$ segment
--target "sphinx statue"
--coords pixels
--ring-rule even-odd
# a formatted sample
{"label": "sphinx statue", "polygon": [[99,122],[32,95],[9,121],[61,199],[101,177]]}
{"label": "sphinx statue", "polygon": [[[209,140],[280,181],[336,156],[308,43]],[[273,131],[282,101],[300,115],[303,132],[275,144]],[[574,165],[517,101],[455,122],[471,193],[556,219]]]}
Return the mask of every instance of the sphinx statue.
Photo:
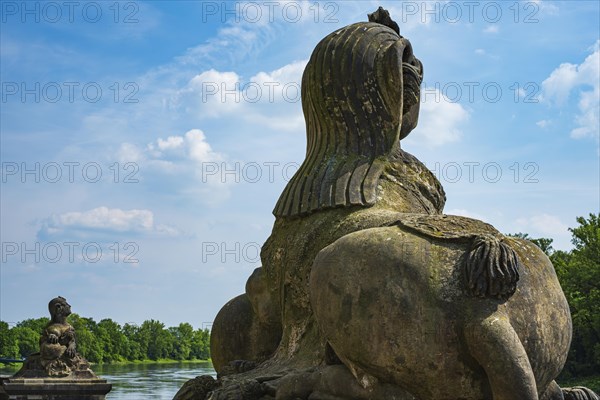
{"label": "sphinx statue", "polygon": [[74,328],[67,322],[67,318],[71,313],[71,307],[64,297],[58,296],[50,301],[48,307],[51,319],[43,331],[40,338],[40,352],[30,355],[26,360],[22,368],[15,374],[13,378],[41,378],[45,377],[54,378],[93,379],[98,377],[91,371],[89,363],[76,351],[76,340]]}
{"label": "sphinx statue", "polygon": [[50,301],[48,307],[51,319],[42,332],[40,339],[40,352],[32,354],[26,359],[22,368],[11,377],[3,377],[0,381],[0,398],[15,399],[66,399],[89,400],[104,400],[106,395],[112,388],[112,384],[97,376],[90,368],[90,364],[77,352],[75,330],[67,321],[67,317],[71,314],[71,307],[64,297],[58,296]]}
{"label": "sphinx statue", "polygon": [[248,278],[245,293],[228,302],[216,316],[211,336],[211,353],[218,380],[204,375],[184,384],[174,399],[381,400],[527,400],[598,399],[592,391],[582,388],[563,390],[554,382],[566,360],[571,338],[571,320],[568,306],[549,258],[530,241],[504,236],[491,225],[474,219],[442,214],[446,197],[440,182],[418,159],[401,149],[401,141],[417,126],[423,66],[387,12],[380,7],[368,20],[338,29],[321,40],[313,51],[302,78],[302,105],[306,123],[307,145],[306,158],[277,201],[273,231],[261,250],[262,265]]}

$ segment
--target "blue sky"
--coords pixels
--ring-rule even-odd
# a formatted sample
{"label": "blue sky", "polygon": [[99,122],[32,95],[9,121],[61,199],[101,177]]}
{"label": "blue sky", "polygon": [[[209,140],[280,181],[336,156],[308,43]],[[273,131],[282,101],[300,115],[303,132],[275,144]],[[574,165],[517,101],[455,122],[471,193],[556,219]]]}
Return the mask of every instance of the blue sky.
{"label": "blue sky", "polygon": [[332,1],[240,2],[182,1],[114,2],[3,2],[0,41],[2,95],[0,117],[2,176],[0,199],[2,256],[0,275],[0,319],[11,322],[46,315],[46,301],[60,294],[68,299],[80,315],[137,323],[154,317],[172,326],[186,320],[197,327],[208,326],[224,302],[242,292],[246,278],[259,263],[258,250],[269,234],[274,220],[271,212],[283,187],[302,161],[305,149],[304,125],[298,91],[302,72],[314,46],[327,34],[350,23],[361,21],[380,4],[387,8],[425,66],[419,125],[401,145],[421,160],[439,177],[447,193],[446,213],[481,218],[506,233],[527,232],[533,237],[551,237],[556,249],[570,249],[569,227],[576,225],[575,217],[599,212],[599,62],[600,9],[598,1],[541,1],[490,2]]}

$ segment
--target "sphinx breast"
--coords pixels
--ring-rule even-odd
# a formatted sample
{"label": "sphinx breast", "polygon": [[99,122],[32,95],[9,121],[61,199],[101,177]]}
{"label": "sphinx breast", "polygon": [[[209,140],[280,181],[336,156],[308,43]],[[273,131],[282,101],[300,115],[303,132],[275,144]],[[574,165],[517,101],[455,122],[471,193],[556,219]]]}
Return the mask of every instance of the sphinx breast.
{"label": "sphinx breast", "polygon": [[49,360],[58,359],[63,355],[67,348],[68,347],[59,343],[54,344],[50,343],[45,343],[41,345],[40,352],[43,359]]}

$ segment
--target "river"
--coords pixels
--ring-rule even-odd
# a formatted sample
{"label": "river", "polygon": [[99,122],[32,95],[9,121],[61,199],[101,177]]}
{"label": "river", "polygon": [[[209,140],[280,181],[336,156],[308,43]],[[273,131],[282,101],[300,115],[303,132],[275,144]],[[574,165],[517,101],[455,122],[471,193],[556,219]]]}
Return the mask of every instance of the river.
{"label": "river", "polygon": [[[154,364],[93,365],[92,368],[96,374],[112,383],[113,387],[106,400],[171,400],[184,382],[199,375],[216,375],[211,363],[183,363]],[[0,367],[0,375],[4,376],[14,374],[20,366]]]}

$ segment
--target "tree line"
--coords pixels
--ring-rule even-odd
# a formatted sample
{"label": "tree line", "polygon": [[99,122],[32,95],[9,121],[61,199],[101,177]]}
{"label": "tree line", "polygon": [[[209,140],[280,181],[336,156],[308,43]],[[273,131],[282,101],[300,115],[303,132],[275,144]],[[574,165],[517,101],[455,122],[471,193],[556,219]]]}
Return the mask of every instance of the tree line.
{"label": "tree line", "polygon": [[[73,313],[68,319],[70,324],[74,327],[76,334],[77,351],[90,362],[97,363],[110,363],[114,362],[168,359],[177,360],[205,360],[210,358],[210,334],[208,329],[195,329],[188,323],[182,323],[175,327],[166,328],[162,322],[153,320],[144,321],[140,326],[126,323],[122,326],[110,319],[104,319],[97,323],[91,318],[82,317]],[[22,358],[39,351],[39,340],[42,332],[49,321],[48,317],[21,321],[11,328],[6,322],[0,321],[0,357],[7,358]]]}
{"label": "tree line", "polygon": [[576,219],[578,226],[574,228],[568,228],[572,236],[571,241],[574,247],[571,251],[554,250],[552,246],[553,240],[548,238],[531,239],[528,234],[519,233],[511,236],[520,237],[532,241],[546,253],[554,265],[557,275],[570,307],[573,325],[573,337],[567,361],[560,377],[567,378],[597,375],[600,370],[600,214],[595,215],[590,213],[588,218],[580,217]]}

